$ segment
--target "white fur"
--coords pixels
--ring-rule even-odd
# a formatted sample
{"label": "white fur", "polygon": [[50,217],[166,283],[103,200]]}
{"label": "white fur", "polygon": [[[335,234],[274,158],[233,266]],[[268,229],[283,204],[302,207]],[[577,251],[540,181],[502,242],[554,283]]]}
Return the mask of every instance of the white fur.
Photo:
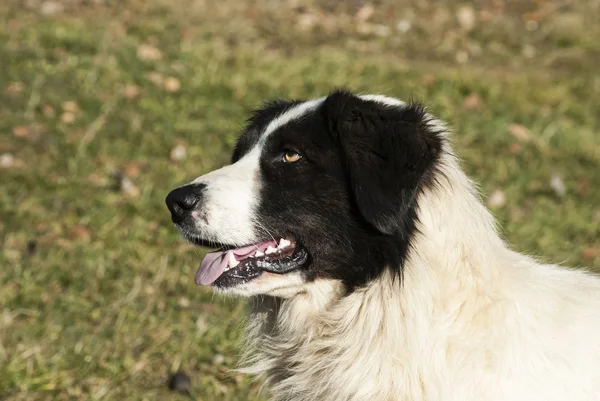
{"label": "white fur", "polygon": [[325,98],[324,97],[312,100],[301,103],[291,108],[281,115],[274,119],[268,124],[263,133],[260,139],[260,144],[264,144],[267,137],[276,130],[286,124],[290,122],[298,119],[312,110],[316,108],[323,102]]}
{"label": "white fur", "polygon": [[204,239],[239,246],[250,244],[256,239],[254,217],[260,191],[259,169],[260,147],[256,146],[236,163],[208,173],[196,179],[191,183],[201,183],[207,186],[204,192],[203,209],[195,220],[197,228],[203,233]]}
{"label": "white fur", "polygon": [[[600,400],[600,279],[588,273],[539,263],[507,248],[496,231],[492,217],[481,202],[472,182],[465,176],[447,143],[442,154],[437,187],[421,194],[418,200],[418,231],[405,266],[402,282],[385,274],[364,288],[345,296],[340,282],[325,280],[304,284],[292,279],[280,296],[258,296],[253,298],[248,330],[247,372],[264,376],[273,401],[370,401],[420,400],[481,401],[585,401]],[[269,278],[262,277],[258,288],[247,283],[246,295],[266,287]],[[443,123],[432,121],[438,129]]]}

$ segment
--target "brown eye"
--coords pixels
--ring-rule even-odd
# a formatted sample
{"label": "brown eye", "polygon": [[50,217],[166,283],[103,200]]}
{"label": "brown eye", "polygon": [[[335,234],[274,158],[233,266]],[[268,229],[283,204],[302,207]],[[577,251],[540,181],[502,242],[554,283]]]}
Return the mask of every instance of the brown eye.
{"label": "brown eye", "polygon": [[285,151],[283,154],[283,161],[287,163],[292,163],[296,162],[302,158],[302,156],[298,153],[294,151]]}

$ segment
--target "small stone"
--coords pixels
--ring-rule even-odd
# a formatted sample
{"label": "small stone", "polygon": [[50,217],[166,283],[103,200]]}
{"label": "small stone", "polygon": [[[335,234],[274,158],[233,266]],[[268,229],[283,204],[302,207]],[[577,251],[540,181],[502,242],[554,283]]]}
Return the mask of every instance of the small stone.
{"label": "small stone", "polygon": [[141,192],[135,185],[128,177],[123,175],[121,178],[120,185],[120,189],[121,191],[126,197],[131,198],[138,198],[141,194]]}
{"label": "small stone", "polygon": [[170,159],[173,161],[179,161],[185,158],[186,154],[186,147],[182,144],[178,144],[172,148],[170,155]]}
{"label": "small stone", "polygon": [[189,307],[191,303],[190,302],[187,298],[182,296],[178,300],[178,305],[183,308],[187,308]]}
{"label": "small stone", "polygon": [[555,174],[551,177],[550,185],[557,195],[561,197],[565,195],[566,193],[566,187],[563,180],[559,175]]}
{"label": "small stone", "polygon": [[410,20],[406,19],[402,19],[397,22],[396,27],[397,31],[401,33],[407,33],[412,28],[412,24]]}
{"label": "small stone", "polygon": [[15,163],[15,161],[14,156],[10,153],[5,153],[0,156],[0,167],[4,168],[8,168],[12,167]]}
{"label": "small stone", "polygon": [[191,395],[191,381],[189,377],[184,373],[180,371],[175,373],[171,375],[168,382],[168,386],[170,390],[182,394],[189,396]]}

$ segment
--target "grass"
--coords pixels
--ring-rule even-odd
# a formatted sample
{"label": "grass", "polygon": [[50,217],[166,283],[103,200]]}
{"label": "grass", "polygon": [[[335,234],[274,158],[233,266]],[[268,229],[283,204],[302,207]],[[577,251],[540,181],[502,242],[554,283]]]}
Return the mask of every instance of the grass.
{"label": "grass", "polygon": [[[170,189],[227,162],[234,140],[250,110],[270,97],[316,97],[337,86],[422,100],[434,113],[452,122],[455,149],[489,201],[506,238],[518,250],[572,266],[600,270],[600,117],[597,111],[600,79],[595,70],[600,48],[600,29],[597,25],[598,5],[593,2],[567,2],[557,10],[554,2],[523,2],[520,9],[475,9],[476,25],[455,22],[459,4],[430,7],[404,0],[396,8],[386,1],[358,10],[324,1],[277,8],[268,0],[249,5],[233,0],[218,2],[182,1],[176,7],[160,0],[86,3],[67,1],[52,3],[9,1],[0,6],[0,255],[0,399],[21,400],[107,399],[116,400],[187,399],[166,389],[168,373],[183,369],[192,379],[192,395],[199,400],[260,400],[260,385],[230,371],[235,365],[244,304],[218,298],[192,282],[202,252],[184,243],[171,225],[163,200]],[[172,153],[174,148],[186,149],[183,159]]]}

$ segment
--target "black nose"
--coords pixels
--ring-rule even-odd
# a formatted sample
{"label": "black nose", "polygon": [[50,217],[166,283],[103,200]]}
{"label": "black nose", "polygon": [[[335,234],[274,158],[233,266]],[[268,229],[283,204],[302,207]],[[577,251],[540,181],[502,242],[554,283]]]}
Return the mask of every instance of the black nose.
{"label": "black nose", "polygon": [[202,192],[206,186],[202,184],[191,184],[172,190],[167,196],[165,200],[167,206],[171,213],[171,218],[174,223],[179,223],[189,216],[194,208],[198,205],[202,197]]}

